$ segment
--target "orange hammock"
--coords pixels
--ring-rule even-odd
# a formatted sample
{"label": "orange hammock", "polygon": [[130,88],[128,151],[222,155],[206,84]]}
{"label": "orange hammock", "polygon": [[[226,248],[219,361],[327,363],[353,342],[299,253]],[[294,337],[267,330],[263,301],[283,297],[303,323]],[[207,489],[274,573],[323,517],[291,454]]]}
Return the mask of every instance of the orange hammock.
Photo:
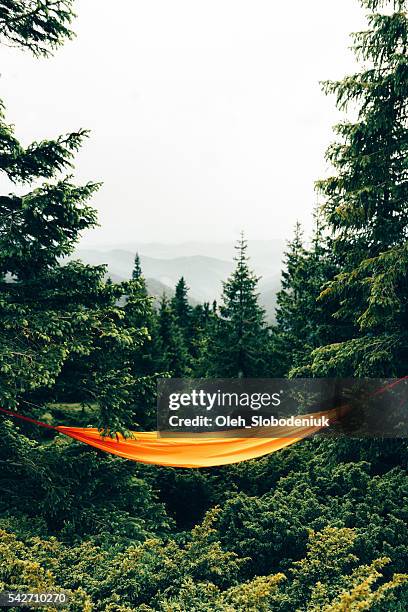
{"label": "orange hammock", "polygon": [[[322,427],[311,427],[289,428],[285,430],[281,427],[278,438],[274,427],[274,437],[269,438],[265,437],[266,431],[262,432],[262,437],[239,437],[239,430],[233,433],[234,437],[228,431],[228,437],[210,437],[206,434],[196,434],[190,437],[158,437],[157,432],[134,432],[135,439],[125,438],[119,435],[117,440],[101,436],[98,429],[61,427],[57,428],[60,432],[89,445],[130,460],[151,464],[166,466],[190,468],[198,468],[218,466],[236,463],[260,457],[274,452],[295,443],[320,430]],[[318,417],[331,415],[327,412],[308,415]]]}
{"label": "orange hammock", "polygon": [[[188,468],[198,468],[218,466],[240,462],[261,457],[291,445],[321,430],[320,426],[276,428],[262,429],[262,437],[242,437],[240,430],[228,433],[228,437],[220,437],[224,434],[215,434],[211,437],[207,434],[196,434],[190,437],[159,437],[158,432],[133,432],[133,438],[126,438],[117,434],[116,439],[105,436],[97,429],[48,425],[26,416],[0,408],[0,412],[51,429],[103,451],[131,460],[148,464]],[[308,417],[318,419],[325,416],[332,424],[351,410],[349,404],[341,407],[323,412],[304,414],[296,418]],[[377,390],[372,396],[380,394],[403,381],[408,380],[407,376]]]}
{"label": "orange hammock", "polygon": [[[157,465],[188,468],[198,468],[218,466],[240,462],[261,457],[291,445],[319,431],[323,427],[315,426],[262,429],[262,437],[240,437],[240,431],[228,432],[228,438],[215,434],[211,437],[207,434],[196,434],[190,437],[159,437],[157,432],[133,432],[133,438],[125,438],[119,434],[114,438],[103,436],[98,429],[60,426],[52,426],[22,415],[0,408],[0,411],[11,416],[51,429],[98,449],[133,461]],[[334,422],[339,416],[339,408],[329,411],[305,414],[297,418],[318,418],[325,417]],[[266,437],[269,432],[272,437]]]}

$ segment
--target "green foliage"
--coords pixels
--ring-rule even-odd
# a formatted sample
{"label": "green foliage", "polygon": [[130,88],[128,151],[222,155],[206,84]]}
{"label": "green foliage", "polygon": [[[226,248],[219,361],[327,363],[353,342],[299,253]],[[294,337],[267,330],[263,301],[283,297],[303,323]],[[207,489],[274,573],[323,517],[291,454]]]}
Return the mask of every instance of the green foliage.
{"label": "green foliage", "polygon": [[[56,265],[59,258],[70,254],[82,230],[92,227],[96,224],[96,212],[85,203],[98,188],[98,184],[92,183],[79,187],[72,184],[68,177],[53,183],[46,183],[21,197],[11,194],[0,197],[0,275],[11,274],[21,280]],[[20,145],[14,136],[12,127],[5,122],[4,109],[0,106],[0,169],[11,181],[25,184],[41,178],[52,179],[71,166],[71,161],[74,152],[78,150],[87,133],[82,131],[51,141],[44,141],[38,144],[34,143],[25,149]]]}
{"label": "green foliage", "polygon": [[[42,400],[48,395],[70,390],[75,385],[79,401],[98,403],[100,410],[99,427],[116,430],[131,426],[141,396],[146,396],[141,390],[150,388],[148,379],[135,391],[137,376],[148,372],[134,372],[134,351],[146,342],[148,335],[148,299],[143,291],[143,281],[116,285],[105,283],[105,267],[91,267],[75,261],[61,266],[61,258],[72,253],[81,232],[96,225],[96,212],[86,203],[99,186],[93,183],[78,187],[72,184],[69,177],[61,178],[59,174],[72,166],[73,154],[78,150],[86,133],[82,131],[24,147],[15,138],[13,128],[6,124],[2,106],[0,111],[0,170],[12,181],[26,185],[42,179],[50,180],[22,196],[10,194],[0,198],[0,370],[2,377],[0,400],[3,405],[16,407],[42,389]],[[58,2],[48,9],[58,11],[68,4]],[[50,21],[50,44],[54,44],[53,27]],[[126,296],[126,307],[119,306]],[[45,2],[41,10],[48,10]],[[36,2],[33,11],[39,9]],[[34,36],[28,30],[26,36]]]}
{"label": "green foliage", "polygon": [[231,377],[260,378],[266,375],[269,369],[269,332],[265,319],[265,313],[259,304],[256,289],[259,280],[249,268],[246,252],[247,248],[247,243],[242,235],[237,245],[236,268],[232,275],[224,284],[220,314],[213,329],[213,333],[209,346],[208,353],[207,374],[213,377],[226,378]]}
{"label": "green foliage", "polygon": [[336,269],[329,238],[325,232],[322,220],[317,214],[315,218],[316,223],[311,245],[308,250],[303,243],[303,234],[300,224],[296,224],[294,238],[289,242],[283,265],[281,288],[277,296],[276,322],[272,334],[272,356],[275,376],[283,376],[301,371],[302,366],[307,364],[313,350],[343,335],[344,331],[332,318],[333,311],[317,301],[322,288],[333,276]]}
{"label": "green foliage", "polygon": [[0,5],[0,38],[1,42],[14,46],[30,50],[36,56],[48,56],[67,39],[73,38],[73,33],[70,26],[74,16],[72,9],[73,0],[1,0]]}
{"label": "green foliage", "polygon": [[175,294],[171,301],[171,306],[175,316],[178,325],[182,329],[185,341],[188,342],[189,338],[189,330],[191,323],[190,319],[191,317],[191,307],[188,300],[188,288],[183,277],[181,277],[176,285]]}
{"label": "green foliage", "polygon": [[[60,546],[55,540],[43,541],[39,538],[35,538],[30,542],[31,546],[27,546],[12,535],[0,530],[0,586],[1,590],[13,590],[23,592],[29,590],[33,592],[62,592],[61,584],[57,583],[51,570],[42,564],[44,557],[53,555],[57,556],[60,550]],[[92,608],[90,599],[82,589],[64,590],[70,599],[69,609],[73,612],[90,612]],[[13,607],[9,610],[19,610],[19,607]]]}
{"label": "green foliage", "polygon": [[345,110],[351,105],[357,108],[358,116],[355,122],[346,121],[335,127],[340,140],[328,149],[327,158],[336,171],[335,175],[317,183],[326,200],[323,210],[334,235],[333,247],[341,266],[341,271],[322,293],[322,299],[332,301],[337,307],[336,317],[355,327],[350,339],[336,343],[314,352],[311,373],[322,372],[320,366],[325,354],[329,354],[333,370],[347,371],[347,375],[372,376],[397,376],[406,374],[408,362],[408,336],[407,323],[408,285],[407,268],[408,184],[406,172],[406,162],[408,146],[408,130],[406,122],[408,87],[408,22],[406,0],[383,2],[377,1],[363,2],[372,12],[386,5],[395,11],[385,14],[374,12],[369,17],[369,30],[354,35],[354,47],[357,58],[363,62],[363,72],[347,77],[341,81],[324,83],[325,91],[336,95],[338,109]]}
{"label": "green foliage", "polygon": [[137,252],[135,256],[134,267],[132,273],[132,280],[139,282],[139,296],[143,298],[147,297],[147,293],[146,282],[142,272],[141,264],[139,255]]}
{"label": "green foliage", "polygon": [[[202,524],[194,528],[186,543],[179,545],[172,541],[167,542],[157,539],[147,539],[144,543],[132,545],[120,552],[106,551],[94,544],[84,543],[70,549],[52,538],[45,541],[38,538],[30,538],[26,544],[17,541],[15,537],[0,531],[0,560],[8,559],[7,566],[1,563],[0,578],[3,582],[3,588],[13,588],[16,583],[23,589],[30,586],[30,571],[36,573],[35,587],[57,585],[61,588],[86,594],[100,611],[108,605],[126,604],[135,608],[143,604],[155,604],[163,597],[174,598],[187,581],[198,581],[212,585],[217,589],[224,589],[226,585],[235,581],[243,561],[237,559],[233,553],[224,552],[214,537],[215,532],[213,525],[218,512],[216,508],[207,515]],[[19,558],[21,570],[18,579],[10,566],[18,563]],[[8,553],[13,547],[13,555]]]}
{"label": "green foliage", "polygon": [[377,559],[368,566],[358,564],[358,558],[353,552],[355,534],[353,530],[328,528],[319,534],[311,533],[306,558],[294,563],[291,571],[293,578],[290,588],[291,602],[301,610],[306,610],[312,612],[324,611],[329,612],[346,612],[354,610],[373,610],[373,604],[381,603],[386,610],[388,605],[395,601],[393,590],[407,584],[408,580],[408,575],[395,575],[391,580],[378,586],[376,590],[372,590],[373,585],[383,575],[379,572],[390,560],[386,558]]}
{"label": "green foliage", "polygon": [[[84,543],[70,549],[53,538],[46,540],[36,537],[23,541],[4,531],[0,531],[0,583],[3,589],[20,588],[66,590],[72,597],[68,610],[141,610],[176,611],[193,610],[264,611],[273,610],[289,612],[295,609],[301,611],[381,610],[392,604],[403,605],[407,595],[406,586],[408,575],[397,575],[376,585],[376,581],[382,578],[381,570],[388,563],[387,559],[377,559],[369,565],[359,564],[359,558],[353,553],[354,531],[345,529],[328,529],[320,533],[311,533],[306,558],[293,564],[288,571],[289,578],[282,573],[258,577],[238,583],[237,578],[245,560],[221,549],[213,526],[218,510],[214,510],[194,529],[186,542],[182,544],[154,539],[130,546],[121,552],[106,551],[94,544]],[[77,608],[81,601],[84,608]]]}
{"label": "green foliage", "polygon": [[157,320],[156,339],[157,366],[159,371],[169,372],[175,378],[180,378],[189,374],[189,355],[184,337],[171,304],[164,294],[160,301]]}
{"label": "green foliage", "polygon": [[9,422],[2,420],[0,427],[3,443],[0,453],[1,470],[0,485],[3,492],[8,493],[0,499],[0,513],[7,517],[18,516],[17,525],[23,524],[31,518],[35,525],[38,516],[46,523],[46,533],[57,534],[70,542],[85,536],[92,537],[101,543],[112,546],[117,542],[122,545],[126,542],[143,539],[154,533],[166,532],[171,524],[151,488],[138,473],[138,469],[135,465],[101,454],[87,451],[83,446],[58,438],[41,444],[26,437]]}
{"label": "green foliage", "polygon": [[209,303],[199,304],[192,309],[190,322],[189,343],[189,348],[191,368],[193,377],[201,378],[206,376],[212,348],[212,340],[216,334],[218,322],[218,315],[215,302],[212,308]]}
{"label": "green foliage", "polygon": [[124,326],[144,331],[144,336],[139,344],[133,346],[129,354],[131,371],[134,377],[132,402],[135,408],[136,425],[149,429],[155,426],[156,418],[156,395],[157,377],[167,375],[167,373],[158,371],[161,365],[157,349],[156,333],[157,329],[157,319],[152,298],[148,297],[146,282],[141,268],[140,257],[136,253],[134,268],[132,272],[132,280],[129,284],[124,306]]}

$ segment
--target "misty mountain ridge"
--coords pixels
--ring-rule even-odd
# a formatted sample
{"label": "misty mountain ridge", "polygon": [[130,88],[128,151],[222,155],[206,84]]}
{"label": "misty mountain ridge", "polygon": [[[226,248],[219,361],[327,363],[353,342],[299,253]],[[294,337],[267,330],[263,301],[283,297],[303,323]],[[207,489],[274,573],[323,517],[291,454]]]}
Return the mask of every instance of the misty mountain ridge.
{"label": "misty mountain ridge", "polygon": [[[79,250],[93,250],[106,252],[116,250],[128,251],[159,259],[173,259],[181,257],[204,256],[228,261],[232,261],[236,253],[234,241],[217,242],[187,241],[181,243],[135,242],[91,245],[84,242],[79,245]],[[268,276],[280,270],[283,252],[287,241],[280,239],[272,239],[270,240],[248,240],[248,253],[251,265],[255,270],[257,274]]]}
{"label": "misty mountain ridge", "polygon": [[[180,277],[184,277],[189,288],[189,296],[192,304],[207,301],[219,300],[222,292],[222,282],[226,280],[236,266],[233,260],[235,252],[232,244],[216,243],[185,243],[178,245],[155,244],[151,243],[138,245],[131,249],[117,248],[105,250],[87,248],[77,250],[69,259],[79,259],[90,265],[107,265],[109,275],[114,282],[129,279],[133,271],[135,252],[139,253],[142,269],[149,293],[157,299],[164,293],[169,297],[173,297],[175,287]],[[268,319],[272,320],[274,316],[276,294],[279,288],[281,263],[284,246],[283,241],[272,241],[272,244],[261,241],[248,244],[248,254],[250,258],[250,265],[257,275],[261,277],[259,284],[260,302],[267,312]],[[255,257],[251,257],[251,246],[256,253]],[[229,260],[214,255],[229,256]],[[191,248],[190,254],[185,254]],[[199,249],[202,254],[196,254]]]}

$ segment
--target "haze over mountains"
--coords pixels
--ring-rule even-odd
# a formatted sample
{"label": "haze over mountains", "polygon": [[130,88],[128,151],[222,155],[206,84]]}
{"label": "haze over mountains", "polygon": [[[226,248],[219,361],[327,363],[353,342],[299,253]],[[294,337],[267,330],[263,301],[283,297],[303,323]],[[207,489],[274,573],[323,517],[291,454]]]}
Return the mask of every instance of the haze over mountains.
{"label": "haze over mountains", "polygon": [[[143,273],[147,281],[149,293],[157,298],[164,292],[171,297],[179,277],[184,277],[190,289],[190,296],[192,303],[219,300],[222,290],[222,281],[226,280],[234,268],[233,258],[235,254],[234,245],[230,243],[185,242],[180,244],[150,243],[134,243],[115,245],[99,245],[93,248],[80,248],[74,253],[73,258],[78,258],[87,263],[94,265],[107,264],[109,276],[116,282],[130,278],[133,268],[135,253],[139,252]],[[276,294],[279,288],[282,257],[285,243],[279,239],[269,241],[248,241],[248,252],[250,259],[250,265],[257,275],[261,277],[259,284],[260,300],[267,311],[269,320],[273,320]]]}

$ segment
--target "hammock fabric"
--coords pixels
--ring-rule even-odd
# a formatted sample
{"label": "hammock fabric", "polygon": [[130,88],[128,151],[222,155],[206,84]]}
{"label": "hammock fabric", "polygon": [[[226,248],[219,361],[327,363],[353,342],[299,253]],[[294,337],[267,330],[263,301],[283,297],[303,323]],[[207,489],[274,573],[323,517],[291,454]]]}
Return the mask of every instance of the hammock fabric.
{"label": "hammock fabric", "polygon": [[[125,438],[118,433],[115,438],[103,436],[98,429],[49,425],[28,417],[0,408],[0,411],[10,416],[24,420],[37,425],[51,429],[91,446],[126,459],[142,463],[185,468],[198,468],[211,467],[237,463],[270,454],[295,443],[323,429],[318,426],[262,429],[262,437],[240,437],[240,431],[228,432],[228,437],[212,436],[199,434],[189,437],[159,437],[157,432],[133,432],[133,438]],[[297,418],[312,418],[319,419],[326,416],[332,423],[339,418],[339,408],[328,411],[301,415]],[[266,437],[269,431],[272,437]]]}

